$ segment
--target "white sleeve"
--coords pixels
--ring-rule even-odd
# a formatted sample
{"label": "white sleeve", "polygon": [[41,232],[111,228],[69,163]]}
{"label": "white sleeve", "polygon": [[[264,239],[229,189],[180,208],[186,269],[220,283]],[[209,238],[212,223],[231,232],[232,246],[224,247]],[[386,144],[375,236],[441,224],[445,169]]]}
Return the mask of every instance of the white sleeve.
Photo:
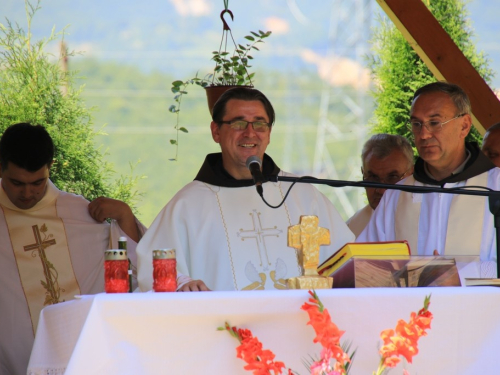
{"label": "white sleeve", "polygon": [[376,242],[391,241],[395,240],[395,229],[394,220],[396,208],[400,192],[396,190],[387,190],[384,194],[378,206],[374,211],[372,216],[366,227],[357,238],[355,242]]}

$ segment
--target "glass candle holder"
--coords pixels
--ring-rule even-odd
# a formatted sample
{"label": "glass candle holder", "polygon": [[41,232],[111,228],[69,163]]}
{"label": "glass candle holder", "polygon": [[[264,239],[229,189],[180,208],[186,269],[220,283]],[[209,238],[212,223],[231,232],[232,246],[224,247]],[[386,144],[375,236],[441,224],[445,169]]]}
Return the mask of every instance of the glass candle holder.
{"label": "glass candle holder", "polygon": [[105,251],[105,293],[125,293],[129,292],[129,276],[128,272],[129,264],[126,250],[120,249],[114,249]]}
{"label": "glass candle holder", "polygon": [[175,292],[177,288],[176,256],[175,249],[161,249],[153,251],[153,290],[156,292]]}

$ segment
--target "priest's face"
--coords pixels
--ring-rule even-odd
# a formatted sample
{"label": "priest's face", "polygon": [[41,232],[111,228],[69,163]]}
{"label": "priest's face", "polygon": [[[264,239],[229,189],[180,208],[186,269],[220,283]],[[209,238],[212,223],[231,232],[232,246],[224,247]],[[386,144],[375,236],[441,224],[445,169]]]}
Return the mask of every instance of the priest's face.
{"label": "priest's face", "polygon": [[486,134],[483,140],[482,149],[483,153],[498,167],[500,167],[500,129],[498,128]]}
{"label": "priest's face", "polygon": [[270,138],[271,128],[269,127],[262,131],[255,131],[252,123],[247,125],[246,129],[234,129],[228,122],[236,120],[243,120],[249,122],[270,122],[263,104],[259,101],[249,101],[236,99],[232,99],[227,102],[223,119],[224,123],[220,125],[214,122],[211,123],[211,130],[214,141],[220,144],[224,167],[227,172],[236,179],[252,179],[250,171],[246,168],[246,160],[251,156],[257,156],[262,160],[267,147],[270,142]]}
{"label": "priest's face", "polygon": [[[390,184],[394,184],[413,173],[413,166],[411,161],[410,163],[402,151],[396,149],[384,158],[377,158],[371,151],[366,157],[363,163],[363,167],[362,172],[364,181]],[[374,188],[365,188],[370,207],[375,210],[379,203],[386,189]]]}
{"label": "priest's face", "polygon": [[[446,171],[450,173],[459,166],[465,159],[465,138],[469,132],[471,127],[471,119],[469,114],[458,117],[457,116],[461,115],[452,100],[446,93],[440,92],[434,92],[430,93],[425,93],[417,97],[413,102],[410,115],[412,121],[416,121],[426,124],[418,131],[413,130],[416,146],[420,157],[426,162],[430,172],[437,178],[440,172]],[[429,121],[446,122],[444,125],[437,125],[432,133],[427,127]]]}
{"label": "priest's face", "polygon": [[44,196],[46,191],[48,178],[49,178],[49,168],[46,164],[40,169],[34,172],[31,172],[19,167],[11,162],[10,161],[5,169],[0,167],[1,183],[2,187],[11,202],[17,207],[21,209],[29,209],[36,205]]}

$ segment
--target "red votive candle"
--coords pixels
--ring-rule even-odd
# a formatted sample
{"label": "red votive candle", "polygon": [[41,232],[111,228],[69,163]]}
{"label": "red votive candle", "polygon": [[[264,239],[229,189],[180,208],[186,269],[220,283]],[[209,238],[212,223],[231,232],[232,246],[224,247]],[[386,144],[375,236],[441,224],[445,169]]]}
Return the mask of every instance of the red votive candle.
{"label": "red votive candle", "polygon": [[158,250],[153,250],[153,290],[156,292],[175,292],[177,288],[176,256],[175,249],[162,249]]}
{"label": "red votive candle", "polygon": [[120,249],[114,249],[105,251],[105,293],[127,293],[129,290],[128,259],[126,250]]}

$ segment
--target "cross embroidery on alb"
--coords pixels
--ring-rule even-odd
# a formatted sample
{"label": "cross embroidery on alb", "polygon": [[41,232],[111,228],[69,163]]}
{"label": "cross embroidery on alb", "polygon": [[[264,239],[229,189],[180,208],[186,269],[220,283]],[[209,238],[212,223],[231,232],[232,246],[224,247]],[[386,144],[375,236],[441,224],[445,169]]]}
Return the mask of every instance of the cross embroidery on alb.
{"label": "cross embroidery on alb", "polygon": [[[48,236],[44,233],[48,230],[44,223],[40,229],[37,225],[33,225],[32,228],[35,239],[35,243],[30,245],[24,246],[24,251],[37,251],[41,261],[45,277],[45,281],[40,281],[46,290],[46,298],[44,304],[45,305],[55,304],[59,302],[60,293],[61,289],[59,288],[57,278],[58,278],[58,274],[51,262],[47,258],[45,250],[48,247],[56,244],[56,239],[50,239],[51,235]],[[43,233],[44,236],[43,240],[41,233]],[[33,254],[34,258],[36,255],[34,252]]]}
{"label": "cross embroidery on alb", "polygon": [[267,264],[265,268],[267,270],[267,265],[271,265],[269,259],[265,242],[265,237],[278,237],[283,231],[279,229],[275,226],[271,228],[263,228],[260,216],[262,214],[254,210],[249,214],[252,218],[253,228],[248,230],[240,229],[236,236],[240,237],[243,241],[246,239],[255,239],[257,244],[258,251],[260,262],[260,266],[264,265],[263,264],[262,257],[262,253],[266,255]]}

